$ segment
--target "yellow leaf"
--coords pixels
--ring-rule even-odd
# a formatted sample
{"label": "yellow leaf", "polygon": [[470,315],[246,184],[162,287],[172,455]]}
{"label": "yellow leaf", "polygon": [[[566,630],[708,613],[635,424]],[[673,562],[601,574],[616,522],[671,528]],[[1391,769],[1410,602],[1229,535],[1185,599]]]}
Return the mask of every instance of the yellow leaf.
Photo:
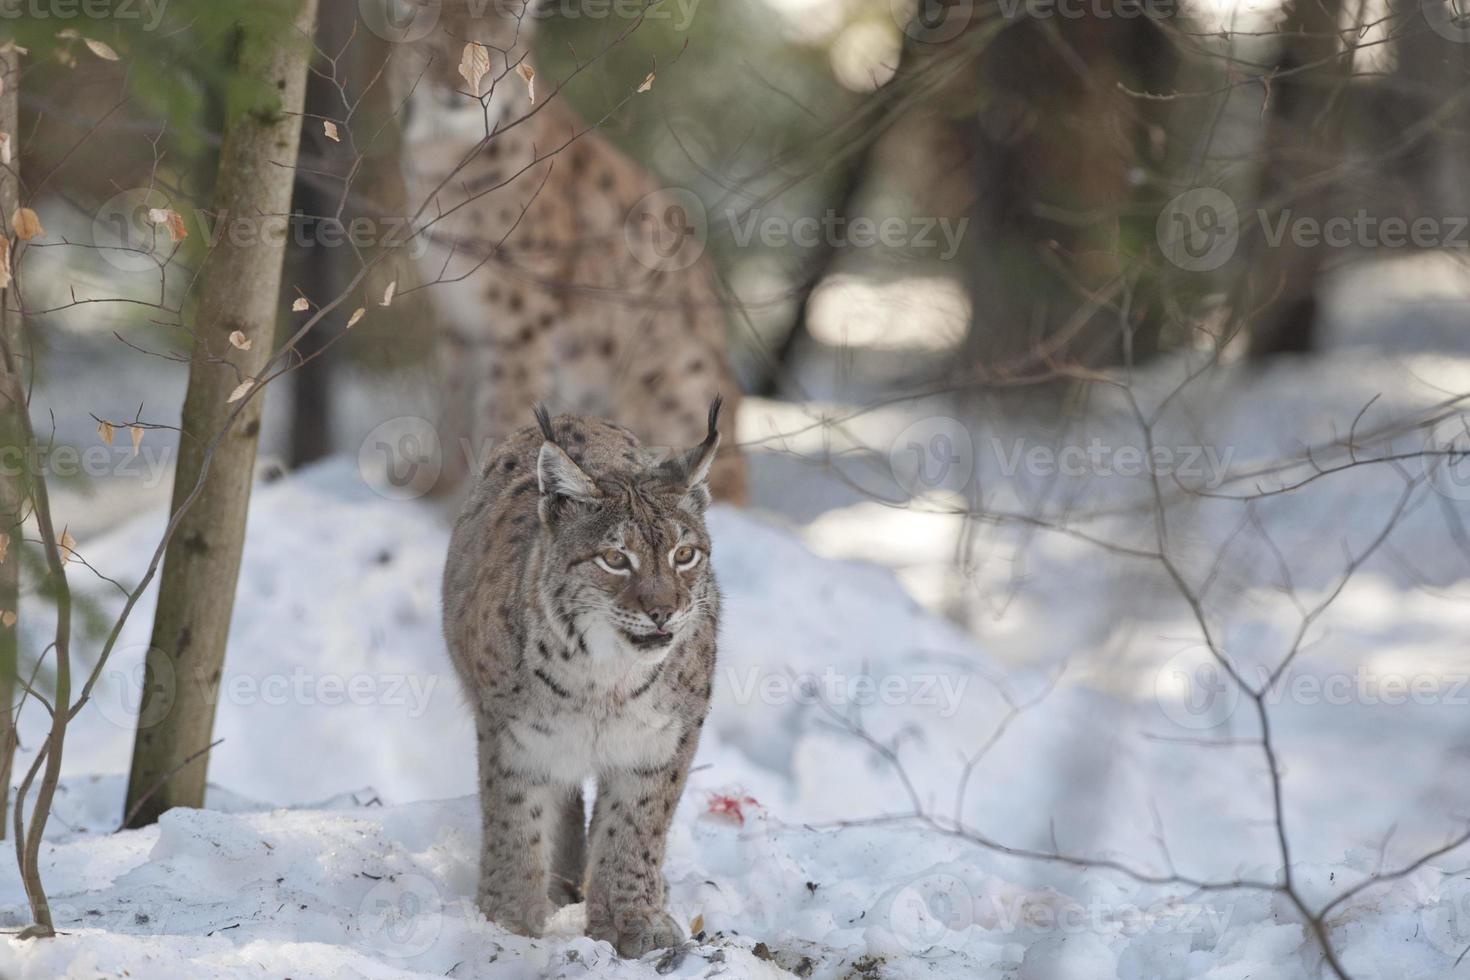
{"label": "yellow leaf", "polygon": [[354,326],[365,316],[366,312],[365,308],[359,308],[350,316],[345,329],[350,329]]}
{"label": "yellow leaf", "polygon": [[329,139],[335,142],[340,142],[339,132],[336,124],[329,120],[323,120],[323,127],[324,135]]}
{"label": "yellow leaf", "polygon": [[115,61],[119,60],[118,54],[109,46],[104,42],[89,38],[83,38],[84,42],[94,55],[104,60],[111,61]]}
{"label": "yellow leaf", "polygon": [[490,71],[491,63],[488,48],[477,42],[469,42],[464,47],[458,71],[468,84],[471,94],[478,98],[483,77]]}
{"label": "yellow leaf", "polygon": [[99,436],[106,445],[112,446],[114,437],[114,428],[109,422],[103,421],[99,423],[97,430]]}
{"label": "yellow leaf", "polygon": [[696,936],[704,930],[704,918],[702,914],[698,914],[691,920],[690,927],[690,936]]}
{"label": "yellow leaf", "polygon": [[63,564],[68,563],[74,556],[77,542],[65,527],[58,542],[61,560]]}
{"label": "yellow leaf", "polygon": [[6,628],[13,627],[17,620],[17,616],[15,612],[6,609],[0,616],[0,621]]}
{"label": "yellow leaf", "polygon": [[16,210],[12,218],[12,228],[16,236],[23,241],[28,241],[33,238],[44,236],[45,232],[35,211],[29,208],[23,207]]}
{"label": "yellow leaf", "polygon": [[295,312],[299,312],[308,310],[310,306],[309,301],[304,297],[298,297],[293,303],[291,309]]}
{"label": "yellow leaf", "polygon": [[655,73],[650,72],[636,90],[637,93],[644,93],[650,91],[653,85],[655,78]]}
{"label": "yellow leaf", "polygon": [[527,63],[523,61],[517,66],[517,72],[526,83],[529,101],[534,105],[535,101],[535,70]]}
{"label": "yellow leaf", "polygon": [[141,442],[144,436],[144,430],[141,426],[133,425],[129,427],[131,437],[133,456],[138,454]]}
{"label": "yellow leaf", "polygon": [[249,379],[238,385],[230,394],[227,399],[227,403],[232,403],[237,401],[244,397],[248,394],[255,384],[254,379]]}
{"label": "yellow leaf", "polygon": [[391,304],[395,295],[397,287],[397,281],[393,280],[385,289],[380,305],[388,308]]}
{"label": "yellow leaf", "polygon": [[248,351],[252,348],[253,342],[246,337],[242,331],[236,330],[229,335],[229,341],[231,345],[240,350]]}

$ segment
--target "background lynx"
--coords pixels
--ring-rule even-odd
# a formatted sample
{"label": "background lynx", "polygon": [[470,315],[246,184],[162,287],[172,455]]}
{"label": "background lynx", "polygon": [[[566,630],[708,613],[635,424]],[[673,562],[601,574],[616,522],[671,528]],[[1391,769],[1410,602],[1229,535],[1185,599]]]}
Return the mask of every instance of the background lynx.
{"label": "background lynx", "polygon": [[[710,498],[706,482],[718,442],[718,398],[709,410],[707,439],[688,451],[660,460],[622,426],[537,411],[540,427],[521,430],[502,446],[475,487],[453,532],[444,578],[444,625],[448,646],[476,717],[483,836],[477,902],[488,917],[517,932],[538,936],[552,905],[578,900],[585,883],[588,935],[613,942],[620,955],[633,957],[680,941],[680,930],[666,911],[662,863],[666,835],[710,703],[719,606],[703,515]],[[583,780],[596,776],[597,796],[590,831],[584,834]]]}
{"label": "background lynx", "polygon": [[[713,263],[678,231],[677,206],[658,197],[659,185],[649,174],[576,116],[550,79],[536,78],[537,99],[515,68],[530,65],[529,49],[538,13],[522,0],[446,0],[429,35],[395,53],[394,86],[405,103],[404,168],[411,202],[429,201],[420,223],[433,220],[428,249],[418,265],[441,320],[445,445],[471,449],[447,453],[451,480],[483,464],[482,451],[520,426],[525,405],[541,402],[557,411],[611,418],[629,427],[649,445],[689,445],[702,437],[705,407],[716,391],[728,398],[723,424],[726,449],[711,476],[712,491],[722,500],[744,502],[745,469],[732,437],[740,390],[727,358],[723,305],[715,287]],[[491,66],[475,93],[459,69],[468,42],[484,44]]]}

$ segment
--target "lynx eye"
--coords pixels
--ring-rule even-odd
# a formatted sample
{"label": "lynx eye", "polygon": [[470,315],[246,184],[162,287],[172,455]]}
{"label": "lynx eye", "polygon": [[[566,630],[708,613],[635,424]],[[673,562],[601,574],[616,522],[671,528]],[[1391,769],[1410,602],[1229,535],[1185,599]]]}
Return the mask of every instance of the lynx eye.
{"label": "lynx eye", "polygon": [[688,545],[683,545],[676,549],[673,554],[673,561],[676,566],[682,568],[687,567],[693,564],[699,554],[697,549]]}
{"label": "lynx eye", "polygon": [[616,549],[607,549],[596,556],[597,562],[607,570],[617,572],[627,570],[630,566],[629,557],[624,553]]}

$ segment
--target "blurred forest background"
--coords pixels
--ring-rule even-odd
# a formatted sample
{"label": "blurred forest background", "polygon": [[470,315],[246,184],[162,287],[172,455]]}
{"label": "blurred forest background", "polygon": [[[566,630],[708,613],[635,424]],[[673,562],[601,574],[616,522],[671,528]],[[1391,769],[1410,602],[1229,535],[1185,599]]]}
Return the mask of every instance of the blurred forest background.
{"label": "blurred forest background", "polygon": [[[1463,247],[1450,240],[1454,216],[1470,210],[1465,175],[1467,28],[1452,4],[1319,2],[1236,4],[754,0],[653,5],[634,27],[639,4],[556,5],[541,24],[535,58],[543,89],[576,74],[562,96],[670,187],[692,190],[705,204],[708,241],[732,298],[728,331],[749,391],[791,399],[858,403],[950,385],[990,394],[1025,386],[1027,408],[1067,405],[1054,366],[1142,364],[1162,352],[1220,344],[1239,354],[1309,353],[1346,335],[1365,307],[1334,297],[1368,292],[1379,322],[1351,336],[1372,343],[1376,334],[1463,338]],[[162,194],[195,226],[206,216],[220,121],[237,88],[254,84],[225,70],[236,17],[279,18],[279,3],[161,0],[73,21],[21,14],[4,22],[27,49],[18,144],[46,211],[51,238],[32,247],[33,314],[43,399],[105,398],[110,379],[156,371],[160,404],[183,383],[168,364],[121,350],[115,332],[148,349],[186,347],[143,306],[69,303],[68,296],[128,295],[139,279],[100,251],[62,245],[117,234],[137,244],[139,199]],[[311,362],[269,401],[266,450],[291,466],[355,445],[370,418],[355,406],[423,389],[431,321],[408,304],[373,318],[330,357]],[[359,116],[389,121],[384,87],[368,85],[393,47],[368,29],[358,2],[324,0],[318,42],[367,93]],[[1264,244],[1273,220],[1358,215],[1435,220],[1436,231],[1419,246],[1383,248],[1357,233],[1346,248]],[[341,193],[330,140],[308,125],[295,204],[303,241]],[[353,250],[293,248],[287,286],[343,281]],[[342,219],[394,211],[390,180],[357,183]],[[1228,229],[1229,253],[1208,266],[1170,261],[1180,229],[1206,247]],[[897,244],[852,243],[843,221],[900,221]],[[387,174],[398,148],[389,132],[363,153],[362,169]],[[1237,210],[1226,230],[1210,203],[1179,196],[1200,189],[1222,190]],[[310,87],[308,113],[341,101],[320,73]],[[211,229],[193,226],[180,258],[201,256]],[[87,49],[85,37],[140,56],[112,62]],[[799,218],[824,222],[814,241],[789,240]],[[648,71],[658,75],[650,91],[627,98]],[[106,504],[76,517],[110,520]]]}
{"label": "blurred forest background", "polygon": [[[1470,20],[1458,0],[993,0],[549,0],[531,55],[538,100],[564,99],[684,201],[675,232],[695,236],[715,259],[732,357],[747,393],[736,431],[751,460],[754,507],[825,557],[865,559],[893,570],[914,601],[964,626],[994,660],[1170,711],[1165,672],[1181,631],[1259,707],[1260,733],[1237,717],[1247,748],[1263,747],[1282,827],[1281,780],[1265,719],[1268,699],[1321,614],[1362,566],[1391,597],[1335,656],[1368,658],[1374,628],[1392,640],[1419,635],[1402,596],[1458,599],[1470,560],[1465,518],[1470,376]],[[169,500],[204,260],[242,221],[212,211],[230,121],[280,126],[265,73],[240,70],[243,38],[314,34],[290,211],[279,217],[288,239],[275,342],[286,368],[266,392],[256,477],[268,483],[334,455],[352,457],[373,489],[368,436],[388,419],[436,417],[435,314],[395,250],[420,202],[408,200],[399,161],[414,158],[387,82],[399,24],[433,0],[321,0],[313,31],[294,31],[295,0],[1,0],[0,156],[10,168],[0,205],[11,218],[10,390],[47,448],[50,508],[30,490],[7,502],[22,561],[0,562],[0,680],[35,671],[38,690],[66,690],[47,657],[45,614],[14,629],[13,607],[45,613],[70,601],[61,569],[110,529]],[[1400,832],[1408,846],[1440,844],[1438,819],[1465,807],[1464,784],[1434,770],[1401,797],[1420,824]],[[87,667],[111,623],[94,591],[78,590],[79,663]],[[1437,671],[1462,624],[1445,615],[1441,635],[1404,655]],[[1056,805],[1108,782],[1105,766],[1048,787]],[[1192,462],[1166,472],[1122,463],[1162,448]],[[1312,746],[1336,749],[1377,729],[1352,721]],[[1255,657],[1269,668],[1255,689],[1234,668]],[[1106,454],[1074,472],[1056,464],[1095,447]],[[1312,800],[1314,819],[1349,809],[1325,794]],[[31,440],[11,413],[0,449]],[[1289,876],[1276,886],[1325,935],[1299,898]],[[99,466],[62,462],[108,446]],[[1275,866],[1291,867],[1284,829]]]}

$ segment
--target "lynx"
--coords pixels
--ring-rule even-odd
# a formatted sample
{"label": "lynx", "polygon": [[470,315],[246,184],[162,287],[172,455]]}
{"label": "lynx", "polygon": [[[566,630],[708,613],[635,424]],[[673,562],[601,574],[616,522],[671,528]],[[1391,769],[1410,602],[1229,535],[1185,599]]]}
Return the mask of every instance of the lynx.
{"label": "lynx", "polygon": [[[588,936],[613,943],[620,956],[633,957],[680,942],[682,933],[665,908],[666,883],[661,870],[668,825],[680,798],[710,701],[720,603],[703,515],[710,500],[707,482],[718,444],[719,397],[709,408],[705,441],[674,455],[646,450],[627,427],[537,410],[539,426],[519,430],[498,450],[469,498],[452,534],[444,581],[444,626],[448,647],[475,716],[483,836],[477,902],[487,917],[520,934],[540,935],[551,907],[586,899]],[[598,787],[589,831],[584,828],[583,782],[593,776]]]}
{"label": "lynx", "polygon": [[[482,464],[483,450],[519,427],[523,406],[543,401],[553,410],[609,418],[628,426],[650,445],[680,446],[699,440],[711,391],[726,394],[725,450],[710,479],[716,498],[741,503],[745,495],[744,464],[730,437],[740,390],[727,356],[723,312],[710,259],[680,232],[683,212],[668,202],[651,176],[575,116],[549,79],[524,80],[537,9],[519,0],[419,0],[434,29],[394,54],[393,79],[404,108],[404,171],[412,202],[429,201],[419,223],[432,222],[419,270],[441,319],[445,444],[471,450],[447,453],[448,485]],[[460,68],[467,43],[481,44],[491,64],[476,93]]]}

